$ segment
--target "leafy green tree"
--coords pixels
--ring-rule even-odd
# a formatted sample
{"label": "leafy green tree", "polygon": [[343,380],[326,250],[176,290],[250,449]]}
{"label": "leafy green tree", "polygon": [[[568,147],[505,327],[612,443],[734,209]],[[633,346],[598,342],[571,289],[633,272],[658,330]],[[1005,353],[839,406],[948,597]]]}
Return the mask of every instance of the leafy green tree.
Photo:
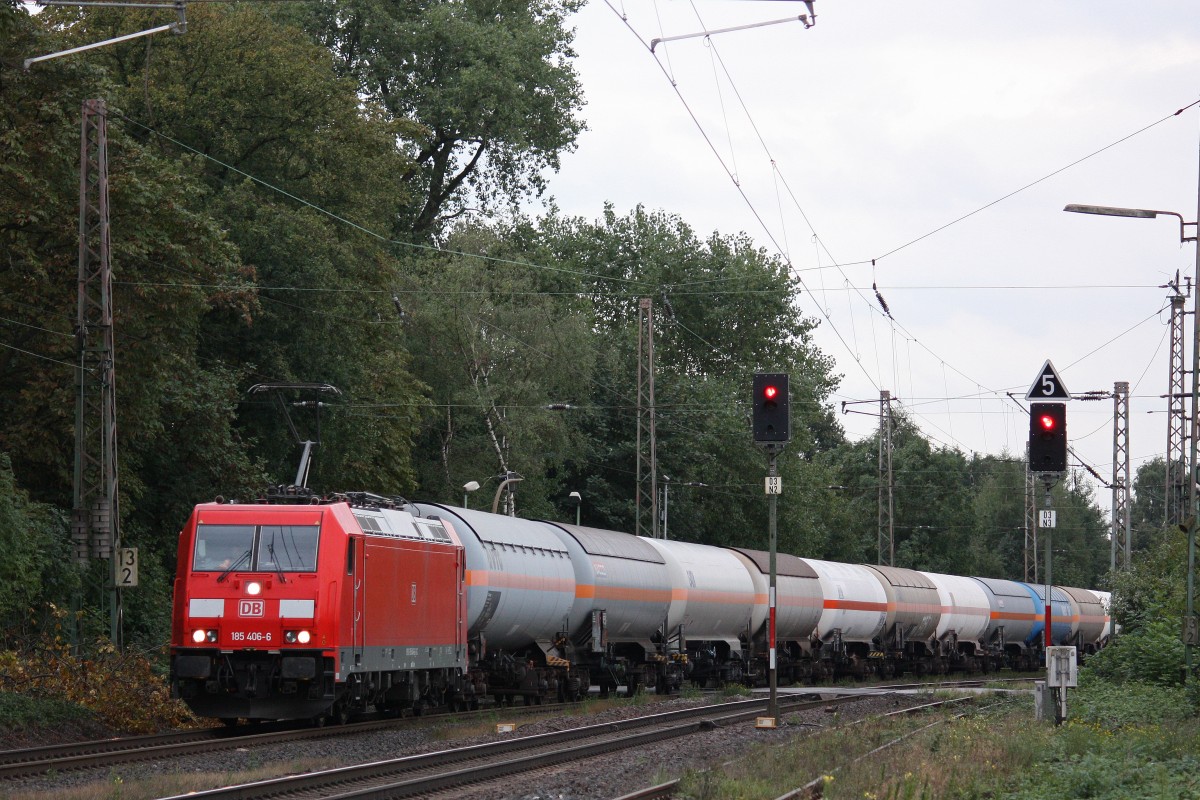
{"label": "leafy green tree", "polygon": [[713,235],[702,239],[678,216],[638,208],[622,218],[609,206],[599,220],[548,218],[541,223],[539,235],[559,268],[574,271],[578,292],[591,303],[594,358],[591,375],[577,380],[595,414],[581,420],[590,448],[584,461],[566,464],[569,486],[586,487],[585,513],[595,525],[633,529],[637,455],[637,383],[639,302],[646,297],[653,302],[654,330],[657,455],[660,476],[669,476],[677,491],[669,508],[668,527],[684,539],[765,547],[766,507],[761,484],[767,461],[751,441],[749,419],[750,385],[754,371],[783,371],[792,375],[793,441],[778,464],[788,489],[781,501],[779,541],[800,550],[824,541],[831,534],[801,500],[825,496],[829,473],[812,465],[812,455],[841,441],[841,432],[825,404],[835,382],[830,361],[811,344],[812,321],[803,317],[791,301],[795,287],[784,263],[751,244],[749,237]]}
{"label": "leafy green tree", "polygon": [[[397,129],[376,106],[361,104],[353,82],[337,77],[332,56],[301,33],[267,17],[262,6],[200,7],[190,10],[188,35],[157,40],[148,56],[144,45],[106,48],[103,60],[122,83],[118,91],[125,124],[145,143],[175,160],[207,188],[206,210],[238,254],[241,270],[233,281],[208,285],[213,296],[235,295],[241,302],[213,308],[196,328],[195,357],[237,384],[240,394],[223,394],[210,413],[235,425],[241,444],[278,484],[293,482],[301,449],[270,394],[246,395],[258,383],[330,383],[342,393],[320,412],[320,444],[309,481],[318,490],[369,488],[384,493],[403,493],[414,485],[410,449],[422,386],[411,374],[393,294],[396,267],[387,233],[408,198],[392,177],[410,166],[396,146]],[[317,438],[318,415],[289,404],[317,399],[295,392],[284,397],[300,438]],[[149,20],[102,14],[88,16],[88,33],[116,33]],[[223,493],[243,496],[262,487],[232,481]],[[384,416],[370,411],[385,402],[393,409]]]}
{"label": "leafy green tree", "polygon": [[565,27],[565,19],[581,6],[579,0],[470,0],[423,2],[379,0],[322,1],[279,12],[297,20],[335,54],[340,72],[353,78],[361,95],[381,104],[396,123],[405,123],[405,139],[412,162],[392,175],[422,201],[397,220],[396,235],[423,239],[437,235],[446,221],[459,217],[471,207],[487,210],[543,192],[546,171],[558,169],[560,153],[571,150],[584,125],[576,116],[584,101],[571,59],[573,32]]}
{"label": "leafy green tree", "polygon": [[[1133,482],[1130,507],[1131,537],[1132,550],[1137,554],[1154,547],[1157,543],[1170,536],[1172,532],[1167,530],[1166,521],[1165,485],[1166,463],[1164,458],[1156,457],[1142,464],[1138,469]],[[1177,494],[1180,505],[1185,511],[1188,498],[1183,486],[1173,487]]]}
{"label": "leafy green tree", "polygon": [[[6,347],[0,353],[0,447],[12,453],[17,480],[60,508],[70,508],[74,412],[74,337],[80,109],[84,97],[107,97],[123,543],[141,547],[144,582],[129,605],[134,635],[161,641],[163,601],[174,564],[175,536],[191,505],[219,494],[245,497],[268,481],[291,481],[298,452],[275,408],[246,401],[246,387],[264,380],[325,380],[343,388],[344,401],[329,413],[325,452],[341,457],[317,462],[313,477],[334,487],[400,491],[413,485],[408,453],[420,388],[408,370],[390,290],[394,271],[388,243],[363,231],[387,229],[404,197],[387,175],[403,165],[389,124],[361,107],[352,84],[336,78],[328,52],[250,9],[189,9],[190,33],[99,49],[90,58],[49,61],[26,73],[0,72],[5,156],[0,164],[0,198],[6,259],[0,267],[0,310]],[[146,27],[137,14],[51,10],[27,21],[22,38],[0,44],[5,62],[33,50],[46,51]],[[360,419],[360,409],[384,398],[406,409],[388,420]],[[323,216],[298,198],[334,206],[360,228]],[[271,191],[247,177],[251,173],[294,196]]]}
{"label": "leafy green tree", "polygon": [[1186,606],[1186,578],[1187,550],[1185,533],[1175,528],[1162,530],[1162,536],[1132,560],[1131,566],[1112,575],[1112,615],[1121,632],[1113,643],[1087,664],[1090,670],[1103,677],[1124,681],[1175,684],[1180,681],[1183,662],[1183,647],[1179,635]]}
{"label": "leafy green tree", "polygon": [[444,252],[409,264],[401,297],[406,309],[406,335],[414,354],[414,366],[431,388],[431,401],[417,447],[422,496],[461,502],[461,485],[473,479],[485,486],[477,503],[487,508],[498,483],[487,480],[514,470],[525,478],[517,488],[522,516],[559,516],[554,507],[574,488],[563,487],[561,464],[583,458],[580,420],[592,415],[586,407],[551,411],[549,404],[580,405],[596,352],[593,347],[589,303],[580,297],[570,276],[538,267],[552,258],[533,241],[525,222],[503,228],[464,224],[453,231]]}
{"label": "leafy green tree", "polygon": [[968,549],[970,563],[975,565],[972,572],[982,577],[1017,578],[1024,576],[1025,554],[1025,490],[1026,466],[1023,459],[1016,459],[1005,454],[998,457],[976,455],[971,461],[972,484],[975,490],[973,500],[973,523]]}
{"label": "leafy green tree", "polygon": [[[208,192],[183,172],[178,162],[140,144],[118,120],[110,105],[108,144],[119,443],[122,503],[131,543],[144,534],[158,539],[164,559],[173,547],[174,527],[164,532],[160,521],[179,495],[147,495],[146,462],[171,464],[171,471],[154,479],[189,470],[194,463],[220,464],[225,479],[249,478],[253,473],[228,422],[206,429],[203,436],[171,442],[164,432],[176,430],[212,400],[196,387],[220,393],[229,387],[229,371],[212,371],[195,356],[201,320],[214,309],[244,303],[239,260],[217,224],[203,212]],[[0,310],[6,347],[0,354],[0,401],[7,411],[0,420],[0,446],[12,454],[16,479],[39,499],[67,509],[71,506],[75,389],[80,120],[83,99],[115,92],[99,61],[63,59],[40,64],[28,72],[6,73],[1,84],[5,157],[0,160],[0,212],[7,222],[1,230],[7,256],[0,268]],[[34,48],[52,50],[65,44],[52,11],[32,19],[4,57]],[[164,406],[162,397],[177,385],[194,387],[194,407]],[[208,292],[204,287],[229,286],[225,292]]]}
{"label": "leafy green tree", "polygon": [[65,515],[59,510],[47,504],[29,501],[27,493],[17,487],[8,454],[0,453],[0,550],[6,555],[0,562],[0,626],[3,630],[24,629],[28,621],[30,609],[47,602],[65,604],[78,587],[79,572],[61,569],[70,556],[69,535]]}

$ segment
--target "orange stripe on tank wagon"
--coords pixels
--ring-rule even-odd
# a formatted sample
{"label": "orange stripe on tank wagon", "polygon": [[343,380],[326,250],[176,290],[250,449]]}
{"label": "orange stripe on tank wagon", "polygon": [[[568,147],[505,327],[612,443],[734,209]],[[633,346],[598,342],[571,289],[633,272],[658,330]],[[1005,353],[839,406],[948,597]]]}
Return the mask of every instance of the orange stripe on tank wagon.
{"label": "orange stripe on tank wagon", "polygon": [[721,604],[734,604],[741,605],[754,603],[754,594],[739,592],[727,592],[692,589],[687,591],[686,597],[689,602],[695,602]]}
{"label": "orange stripe on tank wagon", "polygon": [[857,610],[862,611],[887,611],[889,606],[885,603],[865,601],[845,600],[838,600],[826,599],[823,603],[823,609]]}
{"label": "orange stripe on tank wagon", "polygon": [[584,585],[576,584],[576,598],[592,598],[606,600],[655,603],[669,603],[672,595],[666,590],[658,590],[619,586],[606,586]]}
{"label": "orange stripe on tank wagon", "polygon": [[529,576],[497,571],[477,570],[468,570],[463,581],[470,586],[565,592],[574,594],[575,585],[573,580],[547,577]]}

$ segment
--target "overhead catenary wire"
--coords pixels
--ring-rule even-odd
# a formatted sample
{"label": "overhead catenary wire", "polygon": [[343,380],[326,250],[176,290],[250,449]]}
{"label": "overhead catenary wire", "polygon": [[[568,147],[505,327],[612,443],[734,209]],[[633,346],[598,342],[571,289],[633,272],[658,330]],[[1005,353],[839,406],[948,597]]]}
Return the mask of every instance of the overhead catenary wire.
{"label": "overhead catenary wire", "polygon": [[[1065,166],[1034,181],[1027,184],[1023,187],[1007,194],[995,201],[972,212],[956,219],[941,228],[947,227],[955,222],[968,217],[1018,193],[1026,189],[1052,177],[1060,172],[1084,161],[1114,146],[1135,136],[1144,131],[1148,130],[1169,117],[1165,117],[1139,130],[1127,135],[1105,147],[1097,150],[1081,158],[1076,160]],[[913,243],[929,236],[936,232],[936,230],[915,239],[911,240],[907,243],[891,250],[883,255],[889,255],[896,252]],[[773,158],[769,158],[772,170],[772,175],[775,176],[779,170],[778,162]],[[678,85],[678,80],[672,75],[672,84],[675,89],[677,94],[679,94]],[[857,352],[851,349],[850,353],[857,363],[861,361]],[[937,356],[937,354],[932,352],[928,346],[918,340],[919,345],[930,352],[933,355]],[[695,121],[697,118],[695,113],[688,107],[688,115]],[[845,337],[838,331],[838,338],[842,341],[844,346],[845,341]],[[757,125],[753,122],[753,118],[750,117],[751,124],[754,128],[756,133],[758,132]],[[626,27],[632,29],[632,27],[629,23],[627,18],[623,18]],[[828,309],[823,305],[821,310],[828,317]],[[756,213],[754,214],[762,224],[762,217]],[[962,374],[962,370],[955,368],[956,373]],[[745,192],[739,190],[739,193],[745,198]],[[786,231],[786,226],[784,223],[783,230]],[[939,361],[945,361],[945,359],[939,358]],[[876,258],[877,262],[882,256]],[[727,174],[730,170],[726,168]],[[714,46],[713,51],[717,50]],[[736,85],[734,88],[736,94]],[[1176,116],[1179,112],[1175,112]],[[853,262],[856,263],[863,263],[861,262]],[[762,138],[760,134],[760,140]],[[915,340],[915,337],[911,337]]]}

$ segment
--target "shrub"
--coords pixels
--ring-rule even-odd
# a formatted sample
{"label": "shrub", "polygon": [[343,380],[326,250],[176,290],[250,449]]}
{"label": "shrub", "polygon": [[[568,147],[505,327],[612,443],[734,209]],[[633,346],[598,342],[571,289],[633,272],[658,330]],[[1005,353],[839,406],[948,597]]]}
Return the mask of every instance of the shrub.
{"label": "shrub", "polygon": [[1181,667],[1184,662],[1184,648],[1179,636],[1179,618],[1164,614],[1145,621],[1139,627],[1117,637],[1113,643],[1088,659],[1085,674],[1115,680],[1157,684],[1167,686],[1181,684]]}
{"label": "shrub", "polygon": [[120,652],[107,640],[97,640],[79,648],[77,653],[58,631],[36,637],[19,648],[0,651],[0,692],[18,693],[36,699],[73,703],[91,711],[116,729],[133,733],[145,733],[194,721],[183,703],[171,699],[167,682],[156,673],[146,654],[134,651]]}

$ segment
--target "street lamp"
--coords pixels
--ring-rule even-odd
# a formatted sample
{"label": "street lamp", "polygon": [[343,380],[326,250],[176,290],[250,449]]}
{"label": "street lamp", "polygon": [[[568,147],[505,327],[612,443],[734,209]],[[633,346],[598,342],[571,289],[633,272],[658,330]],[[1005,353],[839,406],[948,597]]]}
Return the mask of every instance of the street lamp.
{"label": "street lamp", "polygon": [[568,502],[575,506],[576,514],[576,519],[575,523],[578,527],[581,523],[581,513],[582,495],[577,491],[572,491],[568,496]]}
{"label": "street lamp", "polygon": [[[1197,221],[1188,223],[1176,212],[1156,210],[1070,204],[1063,211],[1109,216],[1141,218],[1155,218],[1161,215],[1172,216],[1179,219],[1181,243],[1196,242],[1196,273],[1194,278],[1193,315],[1192,416],[1188,468],[1190,490],[1189,497],[1190,514],[1185,519],[1188,555],[1186,586],[1186,610],[1183,635],[1185,647],[1185,682],[1192,680],[1193,650],[1200,633],[1194,611],[1195,540],[1200,510],[1197,505],[1197,438],[1200,434],[1200,323],[1200,219],[1200,178],[1198,176]],[[1189,224],[1197,235],[1186,237],[1186,228]]]}
{"label": "street lamp", "polygon": [[463,499],[463,508],[468,508],[468,501],[469,493],[473,492],[479,489],[480,485],[477,481],[471,480],[463,485],[464,494]]}

